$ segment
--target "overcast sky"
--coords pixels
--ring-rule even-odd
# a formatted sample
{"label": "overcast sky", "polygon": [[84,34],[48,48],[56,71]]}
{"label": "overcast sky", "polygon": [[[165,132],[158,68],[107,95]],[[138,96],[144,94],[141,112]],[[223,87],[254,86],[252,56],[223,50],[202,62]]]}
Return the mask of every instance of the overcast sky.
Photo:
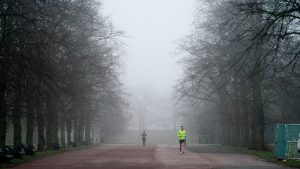
{"label": "overcast sky", "polygon": [[129,37],[123,40],[126,44],[125,49],[126,53],[125,62],[125,66],[126,76],[124,80],[125,87],[133,88],[142,85],[151,85],[162,93],[172,91],[172,87],[180,76],[181,72],[181,67],[176,62],[178,61],[179,57],[175,55],[177,45],[176,42],[181,38],[190,33],[191,29],[191,25],[193,18],[193,11],[196,1],[197,0],[101,0],[102,4],[102,13],[109,16],[114,25],[125,33]]}

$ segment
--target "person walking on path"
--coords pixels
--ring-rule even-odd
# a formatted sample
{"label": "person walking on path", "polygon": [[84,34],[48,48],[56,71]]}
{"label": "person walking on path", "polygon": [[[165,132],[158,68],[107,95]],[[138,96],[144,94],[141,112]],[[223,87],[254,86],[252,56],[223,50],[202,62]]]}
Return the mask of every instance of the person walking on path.
{"label": "person walking on path", "polygon": [[181,151],[184,155],[185,151],[184,153],[184,148],[186,145],[186,132],[183,125],[182,127],[181,125],[181,129],[177,132],[178,139],[179,137],[179,142],[180,146],[179,147],[180,153]]}
{"label": "person walking on path", "polygon": [[144,147],[146,143],[146,137],[147,135],[144,129],[142,135],[141,133],[143,145]]}

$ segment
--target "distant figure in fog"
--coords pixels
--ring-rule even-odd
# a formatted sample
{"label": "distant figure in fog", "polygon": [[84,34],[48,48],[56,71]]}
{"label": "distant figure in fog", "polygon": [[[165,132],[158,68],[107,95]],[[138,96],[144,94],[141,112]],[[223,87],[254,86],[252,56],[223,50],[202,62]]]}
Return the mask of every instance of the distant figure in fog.
{"label": "distant figure in fog", "polygon": [[144,147],[146,142],[146,137],[147,135],[144,129],[142,135],[141,133],[143,145]]}
{"label": "distant figure in fog", "polygon": [[179,147],[180,153],[181,151],[184,155],[185,151],[184,153],[184,148],[186,145],[186,132],[183,125],[182,127],[181,125],[181,129],[177,132],[178,139],[179,137],[179,142],[180,146]]}
{"label": "distant figure in fog", "polygon": [[102,133],[100,136],[100,144],[103,144],[104,142],[104,137]]}

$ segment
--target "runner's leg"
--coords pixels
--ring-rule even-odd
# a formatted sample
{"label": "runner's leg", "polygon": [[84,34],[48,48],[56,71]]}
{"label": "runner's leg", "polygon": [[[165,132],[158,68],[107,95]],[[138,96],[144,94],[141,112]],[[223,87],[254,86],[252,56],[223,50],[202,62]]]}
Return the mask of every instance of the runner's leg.
{"label": "runner's leg", "polygon": [[182,141],[180,139],[179,142],[180,146],[179,147],[181,153],[182,147]]}
{"label": "runner's leg", "polygon": [[186,144],[186,140],[183,140],[182,143],[183,144],[182,147],[182,153],[186,153],[184,152]]}

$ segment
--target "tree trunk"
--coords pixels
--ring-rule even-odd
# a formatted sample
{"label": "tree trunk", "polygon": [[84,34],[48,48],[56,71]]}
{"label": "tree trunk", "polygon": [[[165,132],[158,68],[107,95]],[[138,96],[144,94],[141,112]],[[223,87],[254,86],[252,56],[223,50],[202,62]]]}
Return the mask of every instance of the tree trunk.
{"label": "tree trunk", "polygon": [[53,113],[55,113],[52,115],[55,115],[51,118],[53,118],[52,121],[53,119],[52,128],[51,126],[52,130],[52,137],[51,142],[54,143],[58,143],[58,125],[57,112],[54,111]]}
{"label": "tree trunk", "polygon": [[84,135],[84,123],[85,119],[82,111],[80,114],[78,129],[78,137],[79,145],[83,145],[84,143],[84,137],[83,139]]}
{"label": "tree trunk", "polygon": [[6,115],[6,110],[5,95],[5,91],[4,87],[1,86],[0,95],[0,147],[4,147],[6,143],[6,132],[7,128]]}
{"label": "tree trunk", "polygon": [[234,95],[233,112],[233,136],[232,140],[233,142],[233,146],[240,146],[240,135],[241,127],[240,122],[241,112],[239,96],[240,91],[239,90],[237,82],[238,83],[237,79],[238,81],[238,76],[235,76],[235,81],[233,85],[234,89],[233,93]]}
{"label": "tree trunk", "polygon": [[249,141],[249,145],[248,149],[252,150],[256,150],[257,142],[256,127],[252,126],[254,125],[252,123],[251,126],[249,130],[249,139],[250,137]]}
{"label": "tree trunk", "polygon": [[60,125],[61,139],[61,145],[64,149],[66,146],[65,131],[65,115],[63,114],[60,121]]}
{"label": "tree trunk", "polygon": [[238,105],[240,103],[236,103],[234,104],[234,108],[233,112],[234,112],[232,123],[232,131],[233,135],[232,140],[232,145],[235,146],[239,146],[240,144],[239,140],[240,136],[240,128],[241,128],[239,123],[240,117],[240,113]]}
{"label": "tree trunk", "polygon": [[50,94],[49,93],[46,99],[47,100],[46,105],[46,149],[52,149],[52,144],[53,132],[52,134],[53,130],[52,128],[53,126],[53,106]]}
{"label": "tree trunk", "polygon": [[41,99],[37,101],[36,106],[37,117],[38,131],[38,151],[43,151],[45,148],[45,120],[43,110],[42,101]]}
{"label": "tree trunk", "polygon": [[231,118],[231,114],[229,110],[228,98],[226,96],[226,91],[223,90],[225,89],[221,89],[218,94],[219,94],[220,101],[219,110],[221,119],[222,135],[222,144],[228,146],[231,144],[231,124],[230,122]]}
{"label": "tree trunk", "polygon": [[262,80],[262,76],[261,72],[257,72],[255,75],[254,80],[254,85],[253,89],[254,101],[255,121],[256,123],[256,140],[257,138],[256,145],[257,143],[256,148],[258,150],[263,150],[265,149],[264,136],[264,128],[265,130],[264,121],[264,115],[263,104],[261,86]]}
{"label": "tree trunk", "polygon": [[246,96],[246,87],[244,86],[240,86],[240,90],[241,92],[240,96],[241,108],[241,114],[240,118],[241,132],[240,136],[241,144],[242,147],[248,147],[249,145],[249,121],[248,108]]}
{"label": "tree trunk", "polygon": [[72,126],[72,121],[70,117],[69,116],[66,122],[67,130],[67,146],[70,147],[71,145],[71,140]]}
{"label": "tree trunk", "polygon": [[53,99],[50,101],[54,102],[52,104],[52,113],[51,111],[52,117],[52,124],[51,122],[52,126],[51,128],[52,130],[52,135],[51,142],[54,143],[58,143],[58,113],[56,99],[51,98]]}
{"label": "tree trunk", "polygon": [[75,113],[74,118],[74,122],[73,126],[74,132],[74,136],[73,134],[74,139],[72,140],[74,140],[74,144],[78,145],[79,143],[79,139],[78,124],[78,120],[77,113]]}
{"label": "tree trunk", "polygon": [[26,144],[29,145],[33,145],[33,140],[34,124],[34,110],[33,106],[32,101],[28,101],[27,112],[27,123],[26,138]]}
{"label": "tree trunk", "polygon": [[257,145],[256,124],[255,112],[252,112],[249,116],[250,121],[249,130],[249,146],[248,148],[252,150],[255,150]]}
{"label": "tree trunk", "polygon": [[[264,112],[263,108],[262,89],[263,75],[263,71],[262,67],[264,67],[264,62],[266,62],[265,57],[263,57],[263,43],[259,39],[257,43],[256,41],[256,50],[254,55],[255,59],[254,71],[253,84],[253,97],[254,113],[255,117],[254,118],[255,125],[256,131],[255,129],[256,140],[256,144],[255,146],[256,150],[263,150],[265,149],[264,138],[264,127],[265,129],[264,122]],[[259,23],[263,23],[263,16],[264,15],[260,14],[257,17],[257,22]],[[263,0],[254,0],[258,2],[256,5],[258,5],[260,9],[261,7],[262,9]],[[262,24],[258,24],[258,29],[259,31],[262,26]]]}
{"label": "tree trunk", "polygon": [[256,72],[253,79],[253,112],[250,117],[251,121],[250,132],[250,148],[253,149],[258,150],[262,150],[265,148],[264,141],[264,115],[263,106],[261,89],[261,85],[262,81],[261,74],[259,71],[256,71]]}
{"label": "tree trunk", "polygon": [[87,113],[85,123],[85,143],[87,144],[91,144],[91,122],[88,111]]}
{"label": "tree trunk", "polygon": [[22,130],[21,121],[21,111],[20,107],[21,101],[21,88],[20,84],[17,84],[17,88],[15,92],[15,97],[13,115],[13,119],[14,137],[14,146],[16,147],[20,147],[22,143],[22,139],[21,134]]}
{"label": "tree trunk", "polygon": [[227,124],[229,135],[229,144],[230,146],[234,146],[234,125],[235,127],[234,120],[234,116],[233,118],[234,114],[233,115],[232,110],[228,111],[231,112],[228,114],[232,114],[226,118],[228,118],[228,126]]}
{"label": "tree trunk", "polygon": [[230,144],[230,125],[228,121],[229,120],[228,115],[226,111],[226,108],[224,107],[222,107],[221,114],[221,127],[222,137],[221,141],[222,145],[229,146]]}
{"label": "tree trunk", "polygon": [[[7,64],[4,63],[6,62],[1,62],[0,65],[1,63],[0,86],[0,147],[4,147],[6,143],[6,135],[7,125],[6,116],[7,116],[5,92],[6,92],[7,74]],[[6,44],[6,40],[7,26],[7,20],[6,16],[2,16],[0,20],[1,20],[1,44]],[[4,56],[5,58],[5,50],[2,50],[1,48],[0,53],[1,51],[0,55]],[[1,4],[1,13],[4,13],[5,11],[5,10]]]}

